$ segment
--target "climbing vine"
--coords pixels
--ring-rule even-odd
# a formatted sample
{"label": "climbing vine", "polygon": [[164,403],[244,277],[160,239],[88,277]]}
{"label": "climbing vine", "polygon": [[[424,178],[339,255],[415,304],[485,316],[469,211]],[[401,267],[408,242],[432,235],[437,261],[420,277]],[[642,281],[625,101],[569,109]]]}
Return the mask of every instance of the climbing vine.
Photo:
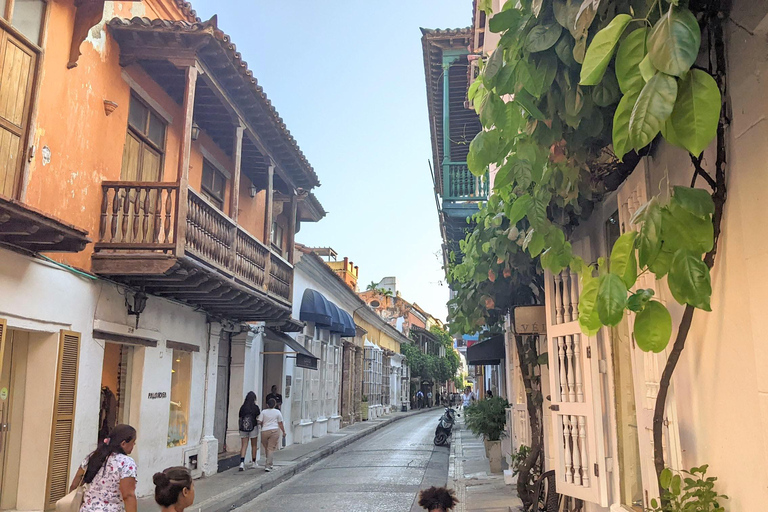
{"label": "climbing vine", "polygon": [[[695,308],[710,312],[711,274],[725,199],[725,62],[720,3],[655,0],[524,0],[506,3],[502,11],[492,14],[488,0],[479,3],[490,17],[490,30],[501,35],[497,48],[480,66],[480,72],[467,92],[484,128],[471,143],[467,163],[471,172],[479,176],[495,169],[494,193],[474,217],[476,227],[461,244],[462,261],[449,266],[449,279],[459,294],[449,303],[454,332],[476,332],[482,324],[498,330],[501,315],[515,305],[542,303],[542,269],[557,273],[569,267],[580,275],[579,322],[584,333],[593,334],[604,326],[616,326],[629,310],[635,314],[634,333],[639,349],[661,353],[669,343],[673,330],[671,314],[651,289],[636,289],[637,276],[644,273],[666,279],[673,298],[686,308],[662,377],[654,418],[655,462],[659,478],[664,468],[661,438],[664,406],[671,376],[684,346]],[[588,217],[606,192],[620,184],[659,137],[689,152],[694,169],[691,187],[676,187],[641,206],[629,222],[635,226],[616,240],[609,257],[590,262],[574,255],[570,240],[574,228]],[[702,152],[716,139],[715,176],[704,170]],[[693,188],[700,177],[711,190]]]}

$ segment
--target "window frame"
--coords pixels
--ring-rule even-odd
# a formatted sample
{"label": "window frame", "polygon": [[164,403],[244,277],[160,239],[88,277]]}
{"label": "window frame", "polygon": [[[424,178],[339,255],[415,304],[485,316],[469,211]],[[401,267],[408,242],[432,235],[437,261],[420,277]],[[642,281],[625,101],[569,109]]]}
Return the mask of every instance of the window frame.
{"label": "window frame", "polygon": [[[131,88],[129,100],[129,110],[126,129],[126,138],[129,134],[139,141],[139,148],[137,176],[142,178],[144,171],[143,166],[144,160],[143,156],[146,145],[159,155],[159,171],[158,181],[162,181],[164,173],[165,163],[165,149],[167,141],[169,123],[166,118],[159,113],[142,98]],[[130,121],[130,108],[131,100],[135,100],[147,109],[147,114],[145,122],[144,132],[140,132]],[[149,127],[151,119],[153,115],[162,123],[163,127],[162,148],[149,138]],[[121,162],[121,175],[122,169],[123,162]]]}
{"label": "window frame", "polygon": [[5,4],[4,8],[0,9],[0,28],[8,31],[12,35],[28,45],[39,54],[41,53],[45,38],[48,22],[49,8],[50,0],[41,0],[44,5],[40,20],[39,33],[37,41],[29,39],[25,34],[21,32],[19,28],[13,24],[13,13],[16,0],[5,0]]}
{"label": "window frame", "polygon": [[[201,190],[209,201],[220,210],[223,212],[225,203],[228,178],[226,174],[219,169],[217,165],[216,165],[207,158],[203,158],[203,163],[201,175]],[[212,185],[215,186],[215,180],[217,176],[221,177],[223,181],[221,197],[213,191],[213,188],[208,186],[205,182],[205,175],[206,167],[212,171],[213,181]]]}
{"label": "window frame", "polygon": [[[284,249],[284,243],[283,241],[285,230],[277,221],[278,220],[273,220],[272,231],[271,229],[270,245],[274,248],[282,253]],[[277,235],[278,229],[280,233],[279,237],[275,235]]]}
{"label": "window frame", "polygon": [[[189,445],[190,440],[189,430],[191,413],[190,407],[191,403],[192,391],[191,381],[194,370],[194,352],[178,348],[171,348],[171,381],[168,395],[169,403],[169,414],[167,436],[167,447],[172,448]],[[171,431],[173,418],[170,412],[174,404],[173,399],[174,399],[173,374],[177,371],[173,368],[176,362],[180,364],[184,364],[189,373],[187,377],[186,382],[182,379],[177,385],[185,386],[186,390],[186,396],[182,397],[175,397],[186,399],[187,403],[185,407],[179,399],[180,408],[185,414],[185,432],[183,441],[171,442]],[[182,355],[187,361],[177,361],[177,354],[180,360]]]}

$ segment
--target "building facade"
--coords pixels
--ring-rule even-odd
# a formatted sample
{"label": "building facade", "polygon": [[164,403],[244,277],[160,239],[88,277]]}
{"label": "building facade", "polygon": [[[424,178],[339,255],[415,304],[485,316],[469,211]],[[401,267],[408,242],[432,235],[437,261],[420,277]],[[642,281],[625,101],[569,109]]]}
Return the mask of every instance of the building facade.
{"label": "building facade", "polygon": [[33,1],[0,4],[0,97],[14,99],[0,107],[0,407],[5,425],[0,452],[0,509],[44,510],[65,494],[77,466],[117,422],[136,426],[139,439],[134,455],[139,466],[138,495],[151,492],[151,474],[170,465],[186,465],[197,476],[215,473],[229,452],[238,451],[237,410],[248,390],[261,391],[262,381],[275,372],[264,352],[284,350],[288,333],[302,328],[292,317],[293,239],[301,221],[317,221],[325,214],[310,190],[319,185],[317,176],[216,19],[202,22],[185,1],[165,0],[134,2]]}

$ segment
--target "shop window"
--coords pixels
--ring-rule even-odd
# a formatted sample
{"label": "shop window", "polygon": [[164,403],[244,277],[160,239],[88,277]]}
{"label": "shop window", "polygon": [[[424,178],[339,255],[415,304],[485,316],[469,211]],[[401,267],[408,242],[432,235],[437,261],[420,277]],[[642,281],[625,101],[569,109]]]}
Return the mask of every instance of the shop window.
{"label": "shop window", "polygon": [[192,367],[192,353],[184,350],[173,349],[171,376],[170,411],[167,445],[169,447],[186,445],[188,440],[189,405],[190,399],[190,390]]}
{"label": "shop window", "polygon": [[201,187],[204,196],[221,210],[223,210],[224,201],[227,178],[222,172],[217,169],[207,160],[203,160],[202,182]]}
{"label": "shop window", "polygon": [[130,423],[128,415],[130,401],[132,360],[133,347],[126,345],[111,343],[105,343],[102,370],[100,404],[98,430],[98,440],[100,441],[107,437],[112,428],[116,425],[122,423]]}

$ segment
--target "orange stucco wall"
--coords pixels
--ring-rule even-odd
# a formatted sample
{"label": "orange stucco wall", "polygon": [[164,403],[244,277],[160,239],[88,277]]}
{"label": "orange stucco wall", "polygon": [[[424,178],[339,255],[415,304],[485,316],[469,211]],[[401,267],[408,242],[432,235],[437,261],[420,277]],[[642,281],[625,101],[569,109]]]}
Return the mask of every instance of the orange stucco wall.
{"label": "orange stucco wall", "polygon": [[[89,231],[91,239],[97,241],[102,194],[101,181],[119,180],[127,123],[130,87],[121,74],[125,71],[173,119],[166,131],[163,179],[168,182],[177,180],[181,126],[183,115],[182,106],[177,103],[136,64],[122,69],[119,64],[119,47],[101,23],[92,29],[88,40],[81,45],[81,55],[76,68],[66,68],[75,15],[74,0],[54,0],[49,3],[48,21],[43,42],[43,54],[39,65],[40,81],[37,105],[37,116],[30,139],[35,148],[34,157],[31,161],[24,200],[31,206],[55,216],[64,221]],[[172,0],[146,0],[137,3],[121,2],[107,3],[104,18],[142,16],[153,18],[183,19],[183,15]],[[241,225],[258,239],[263,240],[265,192],[261,190],[255,199],[249,193],[250,181],[243,175],[240,185],[239,214]],[[193,142],[190,158],[189,184],[194,190],[200,191],[203,156],[199,148],[204,147],[230,174],[234,175],[234,162],[203,131],[198,140]],[[80,268],[90,269],[91,244],[82,253],[51,255],[56,259]],[[105,115],[104,100],[114,101],[119,105],[111,115]],[[224,212],[230,214],[231,179],[227,185]],[[43,162],[43,148],[50,151],[50,163]]]}

